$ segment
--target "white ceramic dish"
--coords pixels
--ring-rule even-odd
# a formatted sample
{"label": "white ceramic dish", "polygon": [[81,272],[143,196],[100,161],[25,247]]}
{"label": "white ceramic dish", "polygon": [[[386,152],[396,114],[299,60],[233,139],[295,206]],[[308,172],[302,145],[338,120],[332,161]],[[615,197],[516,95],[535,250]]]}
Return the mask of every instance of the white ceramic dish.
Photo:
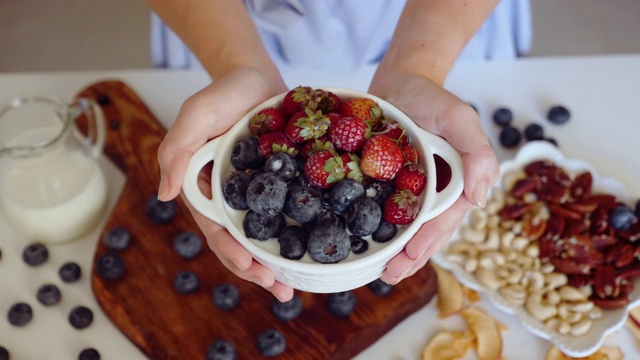
{"label": "white ceramic dish", "polygon": [[[632,300],[626,307],[614,310],[603,310],[603,315],[600,319],[594,320],[591,328],[585,335],[577,337],[561,334],[548,330],[545,325],[528,314],[524,307],[514,305],[505,300],[498,292],[487,288],[478,281],[473,274],[467,272],[459,266],[448,261],[445,255],[447,251],[446,247],[432,258],[434,262],[451,271],[462,284],[483,294],[498,308],[517,317],[527,329],[534,334],[550,341],[566,354],[573,357],[584,357],[591,354],[601,347],[606,337],[624,325],[630,309],[640,304],[640,277],[635,279],[634,290],[631,295]],[[591,171],[594,179],[593,186],[594,192],[604,192],[614,195],[623,202],[630,203],[630,199],[621,184],[613,179],[599,176],[592,166],[584,161],[576,159],[568,159],[554,146],[544,141],[537,141],[526,144],[519,150],[514,159],[503,162],[500,167],[502,174],[521,168],[530,161],[545,159],[551,160],[571,173],[576,174],[586,170]],[[448,246],[460,238],[456,232]],[[500,182],[495,186],[502,186]]]}
{"label": "white ceramic dish", "polygon": [[[440,192],[435,192],[436,181],[428,181],[426,188],[422,195],[422,207],[416,218],[412,223],[401,228],[393,241],[381,244],[370,241],[369,251],[360,255],[350,254],[348,258],[336,264],[319,264],[310,259],[308,255],[299,260],[289,260],[279,256],[279,246],[275,238],[264,241],[252,240],[244,236],[242,223],[245,211],[237,211],[227,205],[222,196],[222,184],[227,175],[234,170],[230,162],[232,148],[238,140],[249,135],[248,123],[253,114],[263,108],[272,106],[276,107],[281,104],[284,94],[272,98],[259,105],[243,117],[225,134],[210,141],[197,151],[190,161],[183,185],[184,194],[191,204],[201,213],[221,225],[250,252],[257,261],[274,271],[277,280],[298,290],[320,293],[328,293],[350,290],[364,285],[380,277],[389,260],[403,249],[405,245],[423,223],[442,213],[460,196],[463,188],[463,175],[461,158],[457,151],[444,140],[421,129],[402,112],[384,100],[362,92],[339,88],[322,87],[322,89],[333,92],[343,99],[358,97],[368,97],[377,101],[385,114],[401,123],[420,154],[427,176],[431,179],[435,179],[435,166],[432,155],[438,154],[449,164],[452,170],[451,180],[447,187]],[[206,198],[200,191],[197,185],[197,175],[210,160],[214,161],[212,173],[212,186],[213,200]]]}

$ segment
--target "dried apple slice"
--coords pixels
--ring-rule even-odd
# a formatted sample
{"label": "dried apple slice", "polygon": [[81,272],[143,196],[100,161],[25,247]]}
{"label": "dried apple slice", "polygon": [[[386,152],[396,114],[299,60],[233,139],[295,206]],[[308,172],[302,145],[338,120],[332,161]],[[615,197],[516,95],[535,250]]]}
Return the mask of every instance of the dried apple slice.
{"label": "dried apple slice", "polygon": [[471,303],[474,303],[480,301],[480,296],[478,292],[470,288],[463,286],[462,285],[462,289],[465,296]]}
{"label": "dried apple slice", "polygon": [[450,272],[436,265],[433,265],[437,275],[438,281],[438,288],[437,307],[439,311],[439,317],[443,318],[458,312],[464,305],[464,295],[462,286]]}
{"label": "dried apple slice", "polygon": [[469,348],[474,347],[475,336],[469,330],[465,331],[442,331],[433,336],[423,351],[422,358],[424,360],[455,360],[464,358]]}
{"label": "dried apple slice", "polygon": [[467,323],[471,332],[475,335],[477,343],[476,348],[477,355],[479,360],[495,360],[501,358],[502,346],[502,339],[498,324],[491,316],[482,310],[474,306],[470,306],[461,310],[460,313]]}
{"label": "dried apple slice", "polygon": [[599,349],[594,353],[586,357],[576,358],[570,357],[564,354],[556,347],[552,346],[548,351],[546,355],[545,360],[622,360],[624,356],[623,352],[617,347],[606,346]]}
{"label": "dried apple slice", "polygon": [[560,351],[557,347],[553,346],[549,348],[545,357],[545,360],[570,360],[570,358]]}

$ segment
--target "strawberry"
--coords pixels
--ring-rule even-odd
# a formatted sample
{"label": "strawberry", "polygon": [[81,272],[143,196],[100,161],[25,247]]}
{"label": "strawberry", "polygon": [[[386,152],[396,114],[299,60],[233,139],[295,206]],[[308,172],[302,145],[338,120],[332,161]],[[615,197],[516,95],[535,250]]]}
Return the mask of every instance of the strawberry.
{"label": "strawberry", "polygon": [[342,118],[342,117],[339,113],[333,112],[331,112],[326,115],[329,118],[330,122],[330,127],[332,127],[336,125]]}
{"label": "strawberry", "polygon": [[278,131],[273,131],[275,132],[270,132],[263,135],[259,138],[258,146],[258,150],[260,157],[267,158],[274,153],[280,151],[285,152],[292,156],[296,155],[298,151],[295,146],[295,144],[284,132]]}
{"label": "strawberry", "polygon": [[364,176],[360,168],[360,158],[356,155],[352,153],[343,153],[340,157],[345,168],[345,177],[351,179],[355,180],[362,183]]}
{"label": "strawberry", "polygon": [[333,144],[326,135],[316,139],[312,140],[305,143],[301,150],[301,154],[304,160],[310,156],[320,151],[327,150],[331,152],[335,155],[337,155]]}
{"label": "strawberry", "polygon": [[363,174],[379,180],[389,180],[394,178],[404,163],[404,156],[399,146],[386,135],[375,135],[368,140],[364,145],[362,150],[360,166]]}
{"label": "strawberry", "polygon": [[401,149],[404,155],[405,160],[405,164],[409,164],[418,165],[420,162],[420,156],[416,149],[412,146],[410,145],[406,145],[401,147]]}
{"label": "strawberry", "polygon": [[320,188],[330,188],[338,181],[345,177],[345,168],[342,163],[340,157],[334,155],[329,151],[324,150],[316,153],[310,156],[306,161],[304,167],[304,173],[311,185]]}
{"label": "strawberry", "polygon": [[340,112],[343,117],[356,117],[361,119],[368,123],[371,128],[375,128],[381,118],[382,118],[383,112],[379,105],[374,100],[367,98],[354,98],[356,99],[351,99],[343,103]]}
{"label": "strawberry", "polygon": [[365,142],[370,136],[370,128],[364,121],[356,117],[343,117],[339,122],[330,128],[329,132],[329,136],[336,148],[349,152],[357,151],[361,149]]}
{"label": "strawberry", "polygon": [[414,195],[420,195],[423,190],[424,190],[427,180],[426,176],[421,168],[414,165],[405,166],[398,171],[394,180],[394,184],[397,190],[402,190],[406,189],[411,191]]}
{"label": "strawberry", "polygon": [[307,108],[308,109],[298,111],[294,114],[286,125],[285,132],[293,141],[299,143],[308,140],[318,138],[325,134],[330,124],[330,120],[319,110],[315,112]]}
{"label": "strawberry", "polygon": [[301,110],[309,108],[315,111],[318,106],[318,103],[326,96],[324,91],[317,91],[308,86],[298,86],[298,87],[291,89],[284,97],[282,104],[280,108],[285,117],[289,117]]}
{"label": "strawberry", "polygon": [[375,134],[382,134],[386,135],[397,143],[401,146],[405,146],[409,144],[409,139],[403,126],[395,120],[387,118],[383,118],[380,123],[378,128],[376,130]]}
{"label": "strawberry", "polygon": [[419,198],[406,188],[405,190],[397,190],[385,200],[383,214],[384,220],[392,224],[401,225],[405,225],[410,223],[414,220],[418,213],[420,208]]}
{"label": "strawberry", "polygon": [[252,135],[259,136],[263,135],[265,133],[275,131],[282,131],[286,124],[284,116],[280,110],[272,107],[268,107],[259,111],[250,119],[249,128]]}
{"label": "strawberry", "polygon": [[[342,103],[342,99],[333,92],[328,91],[321,95],[321,99],[317,107],[322,110],[324,114],[334,113],[338,113],[341,111]],[[315,91],[321,91],[320,89]]]}

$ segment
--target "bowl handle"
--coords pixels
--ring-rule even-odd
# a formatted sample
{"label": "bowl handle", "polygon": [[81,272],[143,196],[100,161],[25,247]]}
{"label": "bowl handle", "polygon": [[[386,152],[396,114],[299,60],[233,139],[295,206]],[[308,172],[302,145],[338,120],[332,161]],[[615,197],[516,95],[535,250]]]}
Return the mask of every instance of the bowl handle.
{"label": "bowl handle", "polygon": [[220,199],[216,199],[215,194],[213,199],[206,198],[198,186],[198,176],[203,167],[213,159],[220,142],[220,137],[212,139],[194,153],[189,162],[185,175],[183,183],[183,192],[190,204],[199,212],[220,225],[225,227],[222,214],[224,205],[220,203]]}

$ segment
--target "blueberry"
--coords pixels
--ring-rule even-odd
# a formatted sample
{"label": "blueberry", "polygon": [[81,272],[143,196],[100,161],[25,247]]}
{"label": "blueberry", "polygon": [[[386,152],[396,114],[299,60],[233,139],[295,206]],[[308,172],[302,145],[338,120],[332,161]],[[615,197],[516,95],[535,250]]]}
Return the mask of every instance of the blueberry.
{"label": "blueberry", "polygon": [[370,290],[375,294],[378,296],[382,297],[386,296],[393,290],[394,286],[387,283],[379,279],[376,279],[367,285]]}
{"label": "blueberry", "polygon": [[346,229],[346,223],[343,217],[326,208],[323,208],[316,217],[316,218],[309,222],[303,224],[303,228],[308,234],[317,227],[326,226],[331,225],[339,227],[342,229]]}
{"label": "blueberry", "polygon": [[271,309],[274,315],[281,321],[285,322],[290,321],[298,317],[301,313],[303,309],[301,298],[295,293],[291,300],[285,302],[281,302],[276,298],[272,303]]}
{"label": "blueberry", "polygon": [[177,292],[181,294],[189,294],[194,292],[198,289],[199,285],[199,278],[194,272],[190,271],[181,271],[174,277],[173,282],[174,287]]}
{"label": "blueberry", "polygon": [[0,347],[0,360],[8,360],[10,359],[10,355],[9,351],[5,348],[1,346]]}
{"label": "blueberry", "polygon": [[259,175],[249,183],[246,194],[248,206],[252,210],[264,216],[271,217],[280,213],[284,206],[287,193],[287,183],[280,177],[273,173],[267,172]]}
{"label": "blueberry", "polygon": [[504,127],[509,126],[511,123],[513,119],[513,115],[511,110],[507,108],[498,108],[493,114],[492,118],[494,123],[499,126]]}
{"label": "blueberry", "polygon": [[284,152],[276,152],[269,157],[266,161],[264,166],[265,172],[272,172],[276,174],[281,177],[284,181],[288,182],[295,178],[299,173],[297,169],[297,164],[293,157],[288,154]]}
{"label": "blueberry", "polygon": [[61,299],[61,293],[58,287],[52,284],[45,284],[40,287],[37,292],[37,298],[40,303],[46,306],[50,306],[58,303]]}
{"label": "blueberry", "polygon": [[636,217],[633,211],[626,206],[620,205],[611,211],[610,216],[610,223],[612,227],[616,230],[629,230],[633,225],[636,220]]}
{"label": "blueberry", "polygon": [[500,144],[504,147],[509,149],[514,148],[518,146],[520,142],[522,137],[521,132],[517,128],[510,126],[505,126],[501,131],[499,137]]}
{"label": "blueberry", "polygon": [[248,137],[240,140],[233,146],[231,157],[231,162],[236,170],[258,169],[262,167],[264,163],[263,158],[259,156],[258,145],[258,139],[254,137]]}
{"label": "blueberry", "polygon": [[249,210],[245,215],[243,222],[243,229],[246,237],[258,240],[266,240],[272,238],[277,238],[286,225],[286,221],[284,215],[281,213],[271,217],[261,215],[256,212]]}
{"label": "blueberry", "polygon": [[278,241],[280,248],[280,255],[286,259],[297,260],[301,259],[306,252],[307,241],[305,232],[300,226],[292,225],[284,228],[279,236]]}
{"label": "blueberry", "polygon": [[23,251],[22,257],[25,263],[31,266],[37,266],[42,264],[48,260],[49,255],[48,250],[46,246],[40,243],[34,243],[27,246]]}
{"label": "blueberry", "polygon": [[85,349],[84,349],[79,353],[78,360],[100,360],[101,358],[100,354],[96,349],[92,348],[87,348]]}
{"label": "blueberry", "polygon": [[373,240],[380,243],[388,242],[396,236],[397,232],[397,225],[389,223],[383,219],[381,219],[378,228],[373,232],[372,237]]}
{"label": "blueberry", "polygon": [[347,208],[346,217],[347,227],[353,235],[362,236],[366,236],[370,235],[378,228],[382,215],[381,208],[376,202],[369,198],[364,197],[356,200]]}
{"label": "blueberry", "polygon": [[257,343],[258,349],[263,356],[267,357],[271,357],[279,355],[285,351],[286,347],[286,342],[284,336],[278,330],[274,329],[267,329],[260,333],[257,339]]}
{"label": "blueberry", "polygon": [[193,259],[201,253],[202,249],[202,241],[200,237],[196,234],[192,232],[185,231],[178,234],[174,239],[173,243],[173,247],[176,253],[181,257],[185,259]]}
{"label": "blueberry", "polygon": [[9,323],[15,326],[20,327],[24,326],[30,322],[33,316],[33,314],[31,306],[25,303],[16,303],[10,308],[7,316]]}
{"label": "blueberry", "polygon": [[300,171],[298,176],[297,176],[289,182],[289,187],[292,188],[292,187],[297,185],[304,186],[311,186],[311,185],[303,171]]}
{"label": "blueberry", "polygon": [[218,339],[211,343],[207,349],[206,356],[206,360],[235,360],[237,355],[236,350],[232,343],[224,339]]}
{"label": "blueberry", "polygon": [[340,227],[331,225],[325,226],[317,227],[311,231],[308,241],[307,250],[310,256],[314,261],[322,263],[336,263],[344,259],[348,256],[351,246],[349,235]]}
{"label": "blueberry", "polygon": [[237,171],[230,174],[226,178],[223,187],[223,197],[228,205],[235,210],[246,210],[249,208],[246,195],[247,189],[251,180],[251,176],[243,171]]}
{"label": "blueberry", "polygon": [[373,200],[382,208],[386,200],[389,196],[395,192],[395,186],[391,182],[387,181],[377,180],[373,180],[365,186],[365,196]]}
{"label": "blueberry", "polygon": [[88,327],[92,323],[93,319],[93,312],[88,308],[84,306],[77,306],[70,311],[68,319],[71,325],[75,328],[80,330]]}
{"label": "blueberry", "polygon": [[340,214],[343,213],[352,202],[357,199],[364,196],[364,186],[359,182],[352,179],[343,179],[334,185],[329,192],[329,205],[332,207],[333,211]]}
{"label": "blueberry", "polygon": [[288,193],[285,202],[283,210],[291,218],[301,223],[305,223],[310,221],[317,217],[323,207],[320,195],[314,188],[305,186],[293,186]]}
{"label": "blueberry", "polygon": [[125,266],[124,262],[121,257],[117,254],[113,253],[106,253],[99,257],[96,263],[96,270],[98,275],[102,278],[108,280],[117,280],[124,274],[125,270]]}
{"label": "blueberry", "polygon": [[155,196],[147,201],[146,206],[146,213],[150,220],[155,223],[160,224],[168,223],[170,221],[175,217],[177,209],[177,205],[174,199],[166,202],[158,200]]}
{"label": "blueberry", "polygon": [[129,231],[123,227],[116,227],[111,229],[105,234],[103,238],[103,242],[108,249],[119,251],[126,249],[130,245],[131,241],[131,235]]}
{"label": "blueberry", "polygon": [[570,118],[570,113],[568,109],[564,106],[558,105],[559,106],[554,106],[550,108],[547,114],[547,119],[551,122],[558,125],[566,123]]}
{"label": "blueberry", "polygon": [[231,310],[237,307],[240,301],[240,294],[238,288],[234,285],[230,283],[224,283],[216,286],[213,292],[212,297],[214,305],[218,308],[225,311]]}
{"label": "blueberry", "polygon": [[336,317],[347,317],[355,308],[356,302],[356,298],[355,294],[351,291],[343,291],[345,292],[331,293],[326,297],[325,307],[329,313]]}
{"label": "blueberry", "polygon": [[81,268],[77,263],[73,262],[66,262],[60,267],[59,271],[59,275],[62,281],[66,283],[69,283],[77,281],[81,278]]}
{"label": "blueberry", "polygon": [[358,236],[352,235],[350,237],[351,251],[355,254],[361,254],[367,251],[369,246],[369,245],[368,241]]}
{"label": "blueberry", "polygon": [[544,131],[543,127],[539,124],[535,123],[531,123],[525,127],[524,134],[526,141],[543,140],[544,138]]}

